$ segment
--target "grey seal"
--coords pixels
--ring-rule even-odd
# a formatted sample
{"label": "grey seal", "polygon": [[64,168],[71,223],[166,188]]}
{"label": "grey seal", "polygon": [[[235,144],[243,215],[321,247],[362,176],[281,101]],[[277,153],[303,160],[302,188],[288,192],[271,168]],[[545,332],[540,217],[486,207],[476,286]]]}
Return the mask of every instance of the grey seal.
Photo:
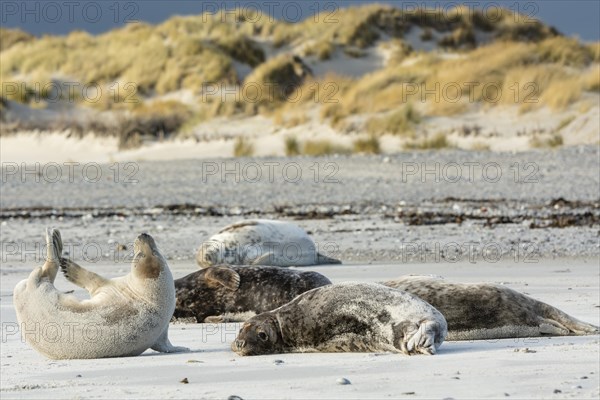
{"label": "grey seal", "polygon": [[262,265],[286,267],[291,266],[306,266],[324,264],[341,264],[339,260],[324,255],[318,252],[317,246],[308,234],[300,227],[290,222],[261,219],[255,220],[243,220],[227,226],[201,244],[195,259],[201,268],[223,264],[234,265]]}
{"label": "grey seal", "polygon": [[493,339],[566,335],[582,335],[598,333],[598,327],[578,320],[558,309],[505,286],[485,283],[473,284],[465,284],[449,282],[439,277],[412,275],[385,282],[384,285],[411,293],[436,307],[446,318],[449,332],[447,340],[464,340]]}
{"label": "grey seal", "polygon": [[[14,303],[18,320],[25,340],[37,351],[52,359],[84,359],[138,355],[149,348],[161,352],[174,352],[188,350],[171,345],[168,336],[169,321],[175,306],[175,293],[172,275],[166,261],[160,253],[152,237],[143,233],[136,238],[134,245],[135,254],[129,275],[109,280],[83,268],[71,261],[61,258],[62,242],[59,230],[46,231],[47,259],[42,267],[35,268],[28,278],[18,283],[14,290]],[[91,299],[82,300],[59,291],[53,286],[60,265],[68,280],[88,290]]]}
{"label": "grey seal", "polygon": [[250,316],[274,309],[290,301],[298,295],[312,289],[326,285],[331,284],[331,280],[316,272],[265,266],[216,266],[197,271],[179,279],[175,280],[176,298],[175,318],[194,318],[196,322],[219,322],[244,321]]}
{"label": "grey seal", "polygon": [[435,354],[447,335],[447,324],[442,314],[426,302],[408,293],[377,284],[347,282],[325,286],[311,290],[300,295],[290,302],[274,310],[257,315],[244,323],[237,337],[231,346],[233,351],[244,356],[291,352],[390,352],[410,354]]}

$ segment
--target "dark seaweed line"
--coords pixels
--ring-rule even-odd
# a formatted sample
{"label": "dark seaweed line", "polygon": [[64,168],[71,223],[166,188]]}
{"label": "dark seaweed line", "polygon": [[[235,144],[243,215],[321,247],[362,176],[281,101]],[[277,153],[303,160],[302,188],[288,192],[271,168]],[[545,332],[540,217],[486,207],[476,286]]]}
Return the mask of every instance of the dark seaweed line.
{"label": "dark seaweed line", "polygon": [[[305,219],[328,219],[341,216],[351,216],[376,215],[409,225],[427,225],[460,224],[471,220],[490,228],[502,224],[522,224],[527,221],[530,228],[585,226],[595,226],[600,224],[600,208],[597,202],[569,202],[563,199],[553,200],[542,205],[518,203],[527,206],[518,209],[512,205],[516,202],[492,200],[485,202],[481,200],[470,200],[447,198],[443,205],[436,201],[434,205],[415,207],[404,206],[399,209],[391,205],[369,203],[358,205],[317,204],[313,205],[274,205],[261,210],[236,207],[203,206],[189,203],[180,204],[160,205],[152,207],[114,207],[110,208],[88,207],[73,207],[55,208],[51,207],[7,208],[0,210],[0,220],[20,219],[69,218],[80,218],[88,216],[92,218],[181,216],[200,217],[206,216],[215,217],[255,217],[259,216],[284,217],[300,220]],[[447,211],[456,203],[463,204],[464,211]]]}

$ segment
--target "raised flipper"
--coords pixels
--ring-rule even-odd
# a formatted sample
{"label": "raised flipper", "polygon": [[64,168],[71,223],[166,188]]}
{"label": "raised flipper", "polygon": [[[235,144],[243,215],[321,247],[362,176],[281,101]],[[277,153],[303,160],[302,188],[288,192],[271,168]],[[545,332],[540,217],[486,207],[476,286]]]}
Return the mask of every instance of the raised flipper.
{"label": "raised flipper", "polygon": [[187,352],[191,350],[185,347],[173,346],[170,342],[168,338],[168,330],[169,326],[167,325],[155,344],[151,348],[151,349],[162,353],[166,353]]}
{"label": "raised flipper", "polygon": [[210,267],[205,270],[204,280],[208,285],[213,287],[222,286],[235,292],[239,287],[240,283],[240,275],[234,270],[230,268],[223,266],[218,266],[216,267]]}
{"label": "raised flipper", "polygon": [[45,262],[42,268],[40,278],[47,277],[51,283],[54,283],[58,270],[60,257],[62,253],[63,247],[61,236],[59,231],[55,229],[46,228],[46,241],[47,253]]}
{"label": "raised flipper", "polygon": [[97,289],[107,284],[109,280],[104,278],[99,275],[84,268],[72,261],[61,257],[60,263],[60,267],[66,279],[78,286],[87,290],[92,297]]}

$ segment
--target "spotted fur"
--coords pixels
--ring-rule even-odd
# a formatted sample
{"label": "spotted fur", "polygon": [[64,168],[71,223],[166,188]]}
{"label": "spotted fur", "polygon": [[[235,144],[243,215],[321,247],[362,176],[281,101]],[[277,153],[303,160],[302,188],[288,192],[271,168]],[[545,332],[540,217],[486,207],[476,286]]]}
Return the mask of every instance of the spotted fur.
{"label": "spotted fur", "polygon": [[598,327],[578,320],[549,305],[502,285],[488,284],[464,284],[448,282],[438,277],[422,276],[403,276],[402,278],[382,283],[387,286],[408,292],[423,299],[439,310],[445,317],[448,323],[448,340],[472,340],[568,335],[582,335],[598,333]]}
{"label": "spotted fur", "polygon": [[267,265],[284,267],[291,266],[304,266],[322,264],[340,264],[339,260],[320,254],[314,242],[302,228],[290,222],[269,220],[244,220],[225,227],[200,245],[196,257],[197,263],[203,268],[222,264],[235,265]]}
{"label": "spotted fur", "polygon": [[298,295],[314,288],[330,284],[329,279],[316,272],[265,266],[217,266],[200,270],[179,279],[175,280],[176,296],[176,306],[173,318],[194,318],[198,322],[220,322],[245,320],[250,315],[272,310],[290,301]]}
{"label": "spotted fur", "polygon": [[241,355],[256,355],[278,353],[315,351],[320,352],[390,352],[410,354],[434,354],[445,339],[447,327],[444,317],[429,304],[410,294],[377,284],[355,283],[342,283],[316,288],[300,295],[290,302],[272,311],[257,315],[246,322],[242,327],[236,339],[232,344],[232,350]]}

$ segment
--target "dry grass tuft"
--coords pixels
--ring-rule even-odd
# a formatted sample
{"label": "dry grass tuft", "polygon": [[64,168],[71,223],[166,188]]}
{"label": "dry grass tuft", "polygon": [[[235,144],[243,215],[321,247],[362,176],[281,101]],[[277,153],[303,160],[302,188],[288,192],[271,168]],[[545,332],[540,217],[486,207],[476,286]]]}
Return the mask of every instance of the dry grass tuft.
{"label": "dry grass tuft", "polygon": [[290,136],[285,138],[285,152],[287,156],[295,156],[300,155],[300,145],[297,139],[294,136]]}
{"label": "dry grass tuft", "polygon": [[374,136],[370,136],[369,138],[363,139],[356,139],[353,143],[354,152],[360,153],[373,154],[380,154],[381,150],[380,143],[378,138]]}
{"label": "dry grass tuft", "polygon": [[545,137],[541,137],[537,135],[531,138],[529,142],[530,146],[534,148],[553,148],[558,147],[563,145],[563,136],[557,133],[554,133],[549,136]]}
{"label": "dry grass tuft", "polygon": [[242,136],[238,136],[235,141],[234,146],[234,157],[252,157],[254,154],[254,147],[250,141]]}
{"label": "dry grass tuft", "polygon": [[439,133],[430,138],[425,138],[419,141],[410,142],[405,144],[404,148],[408,150],[421,150],[438,149],[442,149],[452,147],[450,143],[447,139],[445,134]]}
{"label": "dry grass tuft", "polygon": [[0,28],[0,52],[1,52],[19,43],[25,43],[34,40],[35,38],[34,36],[19,29],[12,29]]}
{"label": "dry grass tuft", "polygon": [[303,154],[311,156],[322,156],[336,154],[350,154],[351,150],[345,147],[335,144],[328,140],[309,140],[304,143],[303,150]]}
{"label": "dry grass tuft", "polygon": [[256,112],[261,105],[272,110],[277,104],[286,100],[311,74],[310,70],[299,57],[282,54],[262,64],[253,71],[244,81],[244,86],[253,89],[257,95],[253,108]]}
{"label": "dry grass tuft", "polygon": [[413,127],[421,121],[421,117],[410,102],[401,108],[384,117],[375,117],[367,121],[366,126],[366,130],[369,134],[374,135],[391,134],[405,136],[413,136]]}

